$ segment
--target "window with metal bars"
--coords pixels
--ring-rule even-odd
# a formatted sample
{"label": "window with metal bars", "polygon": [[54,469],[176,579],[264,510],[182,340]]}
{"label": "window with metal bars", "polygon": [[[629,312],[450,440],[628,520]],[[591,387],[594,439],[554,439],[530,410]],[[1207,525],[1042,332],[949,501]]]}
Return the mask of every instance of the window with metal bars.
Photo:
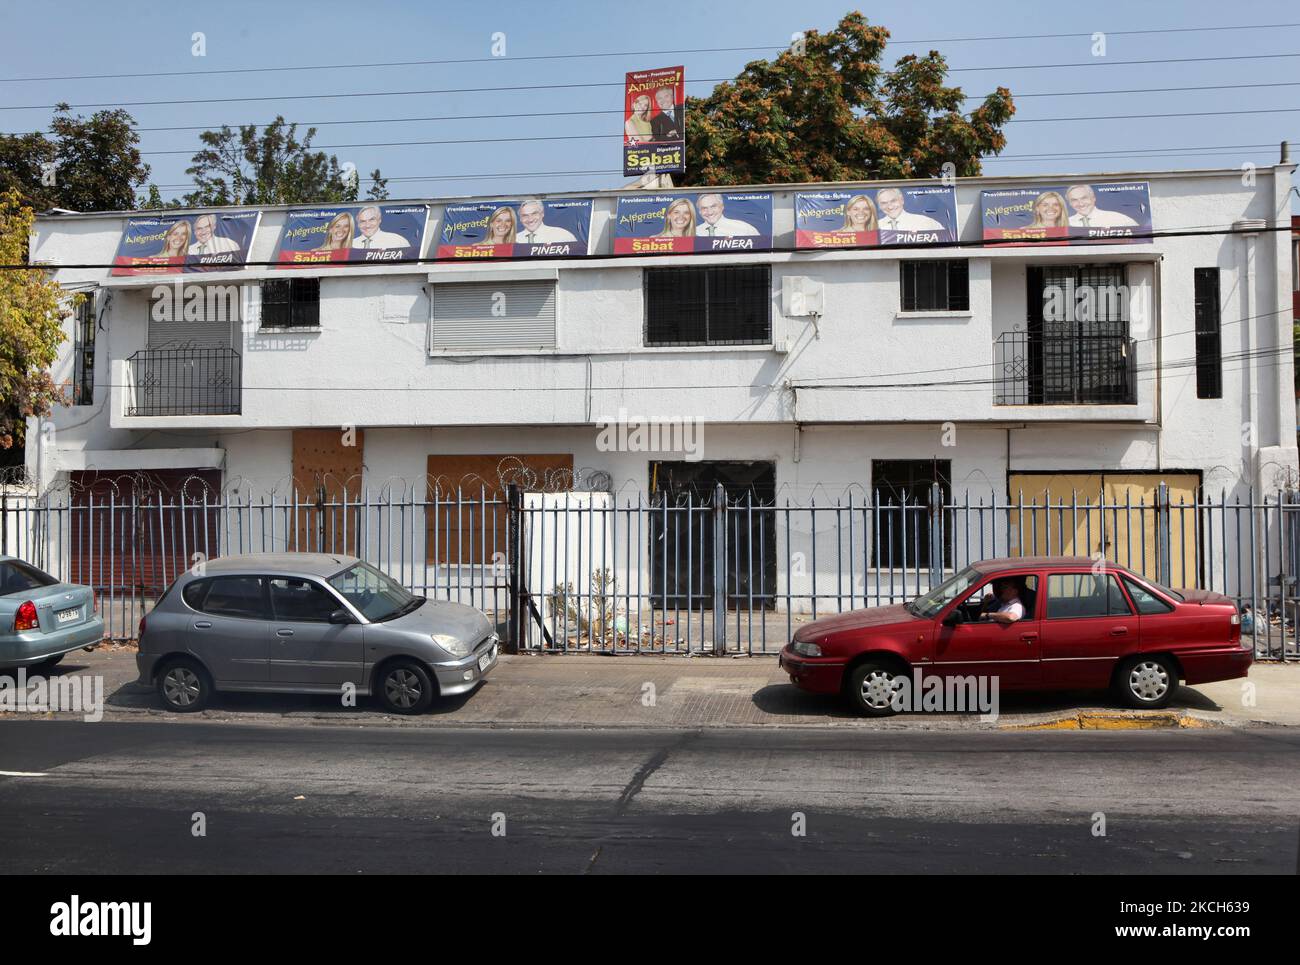
{"label": "window with metal bars", "polygon": [[644,282],[646,306],[644,344],[648,346],[765,344],[771,341],[771,281],[769,265],[646,269]]}
{"label": "window with metal bars", "polygon": [[95,301],[94,293],[90,291],[76,307],[74,316],[75,330],[73,404],[78,406],[93,405],[94,369],[96,324]]}
{"label": "window with metal bars", "polygon": [[1220,287],[1220,270],[1216,268],[1194,268],[1194,307],[1197,397],[1201,399],[1217,399],[1222,397],[1222,365]]}
{"label": "window with metal bars", "polygon": [[[871,484],[879,530],[873,545],[874,566],[890,568],[922,568],[930,566],[932,539],[937,535],[942,541],[943,565],[950,566],[952,559],[952,526],[942,526],[942,534],[933,534],[933,528],[943,516],[945,505],[951,502],[951,460],[871,460]],[[933,505],[934,485],[937,484],[941,505]]]}
{"label": "window with metal bars", "polygon": [[1135,345],[1129,335],[1127,273],[1125,265],[1102,265],[1030,266],[1027,273],[1029,288],[1028,338],[1010,333],[1024,342],[1025,400],[1030,404],[1134,404],[1136,400]]}
{"label": "window with metal bars", "polygon": [[261,286],[261,328],[303,328],[318,327],[320,323],[320,283],[318,277],[264,280]]}
{"label": "window with metal bars", "polygon": [[900,299],[902,311],[969,311],[968,261],[962,260],[900,261],[900,276],[901,288]]}

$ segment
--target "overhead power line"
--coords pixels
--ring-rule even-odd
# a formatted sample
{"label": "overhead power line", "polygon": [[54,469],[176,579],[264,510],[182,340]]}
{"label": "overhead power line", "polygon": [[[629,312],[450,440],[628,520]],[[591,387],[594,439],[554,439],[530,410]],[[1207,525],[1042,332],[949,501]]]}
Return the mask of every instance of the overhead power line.
{"label": "overhead power line", "polygon": [[[480,113],[465,115],[442,115],[418,117],[360,118],[314,121],[298,121],[296,126],[304,128],[347,125],[530,119],[535,118],[597,116],[621,116],[625,113],[618,109],[518,112],[488,114]],[[1128,95],[1139,93],[1168,93],[1217,91],[1300,86],[1298,82],[1292,82],[1163,87],[1135,89],[1112,89],[1075,91],[1012,93],[1014,99],[1089,96]],[[222,122],[205,125],[189,125],[133,128],[138,133],[180,132],[216,130],[223,127],[238,128],[242,127],[267,128],[272,122]],[[12,130],[2,136],[19,136],[29,132]],[[983,99],[986,95],[967,95],[967,99]]]}
{"label": "overhead power line", "polygon": [[[788,41],[777,44],[647,51],[613,51],[470,58],[432,59],[385,62],[273,66],[71,75],[55,75],[0,78],[0,83],[12,83],[228,75],[238,74],[425,66],[443,66],[494,63],[530,62],[625,57],[672,56],[725,53],[778,52],[788,48]],[[1113,31],[1084,31],[1040,34],[934,38],[922,40],[890,39],[889,44],[908,46],[944,43],[984,42],[1015,40],[1089,38],[1098,32],[1108,36],[1121,36],[1253,30],[1274,30],[1300,27],[1300,23],[1282,23],[1194,27],[1149,28]]]}
{"label": "overhead power line", "polygon": [[[428,96],[433,95],[608,88],[624,88],[621,81],[557,84],[539,84],[367,92],[353,91],[328,93],[263,95],[234,97],[173,99],[113,102],[88,102],[69,105],[73,109],[113,108],[301,100],[387,97],[398,96]],[[1168,58],[1124,61],[1096,58],[1091,61],[1053,64],[997,65],[978,67],[949,67],[949,73],[1076,68],[1094,66],[1144,66],[1160,64],[1271,60],[1300,58],[1299,53],[1229,55],[1191,58]],[[2,111],[39,110],[54,110],[56,104],[0,106]],[[686,84],[711,84],[733,82],[735,77],[687,79]]]}

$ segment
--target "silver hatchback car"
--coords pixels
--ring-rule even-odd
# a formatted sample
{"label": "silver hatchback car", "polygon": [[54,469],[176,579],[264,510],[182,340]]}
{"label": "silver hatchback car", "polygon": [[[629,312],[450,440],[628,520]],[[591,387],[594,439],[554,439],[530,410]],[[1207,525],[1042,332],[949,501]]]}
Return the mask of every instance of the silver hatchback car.
{"label": "silver hatchback car", "polygon": [[155,686],[168,709],[184,713],[203,709],[215,691],[341,694],[374,695],[391,713],[414,714],[427,710],[435,696],[460,694],[476,687],[498,662],[498,638],[485,614],[473,607],[416,596],[372,565],[346,555],[290,553],[231,556],[214,560],[179,577],[140,624],[138,666],[140,683]]}

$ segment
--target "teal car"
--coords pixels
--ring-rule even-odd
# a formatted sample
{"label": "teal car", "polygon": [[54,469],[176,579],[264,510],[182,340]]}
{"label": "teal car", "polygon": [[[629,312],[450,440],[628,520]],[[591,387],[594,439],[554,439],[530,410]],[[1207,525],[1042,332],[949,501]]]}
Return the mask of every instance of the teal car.
{"label": "teal car", "polygon": [[0,555],[0,669],[28,667],[43,671],[53,667],[69,652],[98,644],[104,636],[104,622],[95,612],[94,592],[90,587],[63,582],[20,559]]}

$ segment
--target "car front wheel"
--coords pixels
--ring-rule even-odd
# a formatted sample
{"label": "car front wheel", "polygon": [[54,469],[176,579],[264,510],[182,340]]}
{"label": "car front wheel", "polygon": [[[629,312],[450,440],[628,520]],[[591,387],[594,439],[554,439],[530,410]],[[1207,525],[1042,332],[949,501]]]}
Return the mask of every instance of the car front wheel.
{"label": "car front wheel", "polygon": [[385,666],[380,673],[377,683],[377,695],[384,708],[390,712],[407,715],[418,714],[427,709],[433,701],[435,686],[427,670],[419,663],[413,660],[399,660]]}
{"label": "car front wheel", "polygon": [[1167,657],[1160,655],[1135,657],[1122,666],[1117,676],[1116,687],[1120,699],[1129,707],[1150,709],[1163,707],[1168,704],[1178,686],[1178,674],[1173,662]]}
{"label": "car front wheel", "polygon": [[894,695],[903,677],[893,668],[883,663],[867,662],[855,667],[849,676],[849,695],[860,712],[868,716],[877,717],[891,716],[899,712],[894,704]]}
{"label": "car front wheel", "polygon": [[157,675],[157,687],[160,697],[168,710],[181,713],[197,712],[205,708],[211,699],[213,689],[211,679],[201,664],[192,659],[183,658],[168,662]]}

